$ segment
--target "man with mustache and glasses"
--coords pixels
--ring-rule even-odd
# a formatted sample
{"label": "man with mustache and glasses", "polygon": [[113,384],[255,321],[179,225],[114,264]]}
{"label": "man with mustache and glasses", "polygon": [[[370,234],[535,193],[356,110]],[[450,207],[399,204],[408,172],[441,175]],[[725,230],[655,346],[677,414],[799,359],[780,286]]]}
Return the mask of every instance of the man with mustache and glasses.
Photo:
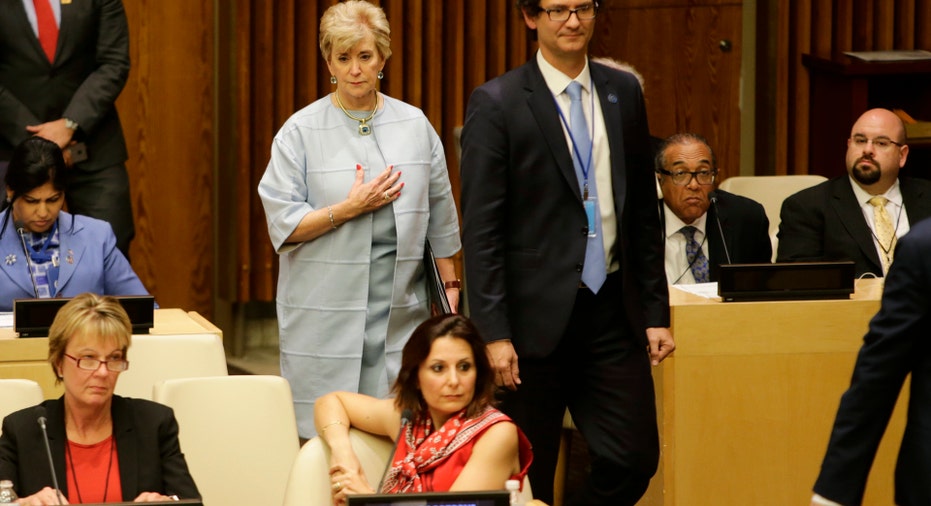
{"label": "man with mustache and glasses", "polygon": [[899,171],[905,164],[909,150],[904,125],[898,116],[886,109],[872,109],[860,116],[851,130],[846,157],[848,175],[835,178],[790,196],[783,202],[776,262],[854,260],[857,278],[869,272],[879,278],[885,275],[892,261],[897,240],[907,233],[912,225],[931,215],[931,182],[919,179],[899,178]]}

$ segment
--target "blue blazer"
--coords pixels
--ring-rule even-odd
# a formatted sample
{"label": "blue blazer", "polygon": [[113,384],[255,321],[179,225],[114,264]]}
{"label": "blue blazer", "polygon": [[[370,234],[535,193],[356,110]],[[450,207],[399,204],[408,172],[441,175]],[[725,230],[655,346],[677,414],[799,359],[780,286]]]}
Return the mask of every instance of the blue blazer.
{"label": "blue blazer", "polygon": [[[148,295],[147,291],[124,256],[116,247],[116,239],[110,225],[102,220],[61,212],[58,219],[61,265],[55,297],[72,297],[87,292],[105,295]],[[11,216],[0,237],[0,311],[11,312],[13,300],[19,298],[34,298],[35,294],[22,242]],[[9,210],[0,213],[0,224],[4,221]]]}

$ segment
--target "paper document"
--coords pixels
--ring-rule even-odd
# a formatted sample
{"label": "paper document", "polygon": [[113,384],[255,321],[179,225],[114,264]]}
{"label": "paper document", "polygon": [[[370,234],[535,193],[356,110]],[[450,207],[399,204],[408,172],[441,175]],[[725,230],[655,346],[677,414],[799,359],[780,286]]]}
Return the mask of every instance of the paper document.
{"label": "paper document", "polygon": [[931,60],[931,52],[924,50],[890,50],[886,51],[872,51],[844,52],[844,54],[864,61],[876,62],[895,61]]}
{"label": "paper document", "polygon": [[708,283],[688,284],[672,285],[672,287],[682,291],[706,298],[719,300],[721,299],[718,293],[718,282],[710,282]]}

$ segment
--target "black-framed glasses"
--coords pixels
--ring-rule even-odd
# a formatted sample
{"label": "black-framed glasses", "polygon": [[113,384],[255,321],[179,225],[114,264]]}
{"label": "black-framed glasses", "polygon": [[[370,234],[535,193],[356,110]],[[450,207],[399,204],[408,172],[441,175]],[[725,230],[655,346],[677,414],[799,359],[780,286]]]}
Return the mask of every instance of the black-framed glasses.
{"label": "black-framed glasses", "polygon": [[78,358],[67,354],[63,355],[75,361],[79,369],[90,371],[96,371],[101,364],[106,364],[106,368],[110,371],[115,372],[122,372],[128,369],[129,365],[128,361],[124,359],[101,360],[87,357]]}
{"label": "black-framed glasses", "polygon": [[878,150],[886,150],[894,146],[901,147],[905,144],[894,141],[887,137],[878,137],[871,139],[861,135],[856,135],[850,139],[854,146],[860,148],[864,148],[871,143],[874,148]]}
{"label": "black-framed glasses", "polygon": [[594,2],[580,6],[574,9],[570,9],[562,6],[545,9],[544,10],[551,21],[562,22],[567,21],[574,12],[579,20],[590,20],[595,18],[597,13],[598,3]]}
{"label": "black-framed glasses", "polygon": [[675,185],[682,186],[689,185],[693,177],[701,185],[712,185],[714,182],[716,177],[717,171],[709,170],[702,170],[693,172],[687,171],[679,171],[673,172],[663,169],[659,169],[658,172],[669,177]]}

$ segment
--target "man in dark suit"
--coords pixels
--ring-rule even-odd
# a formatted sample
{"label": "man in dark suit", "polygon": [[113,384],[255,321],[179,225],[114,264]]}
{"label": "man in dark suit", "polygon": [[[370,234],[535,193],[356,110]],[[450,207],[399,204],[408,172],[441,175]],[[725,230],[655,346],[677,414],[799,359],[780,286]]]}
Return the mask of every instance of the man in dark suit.
{"label": "man in dark suit", "polygon": [[776,262],[854,260],[857,277],[870,273],[878,277],[883,276],[891,261],[897,240],[908,232],[910,225],[931,216],[931,182],[919,179],[899,178],[899,170],[906,162],[908,150],[904,125],[899,117],[887,109],[872,109],[862,114],[852,127],[846,155],[848,175],[835,178],[792,195],[783,202]]}
{"label": "man in dark suit", "polygon": [[683,133],[670,136],[660,145],[655,160],[655,168],[662,193],[660,217],[664,227],[666,276],[669,284],[689,284],[697,282],[713,282],[719,279],[721,264],[740,263],[769,263],[772,257],[772,245],[768,231],[769,223],[762,205],[748,198],[713,189],[718,170],[716,158],[707,140],[698,134]]}
{"label": "man in dark suit", "polygon": [[475,89],[470,99],[462,135],[462,201],[467,287],[471,316],[484,335],[499,384],[506,390],[502,407],[529,436],[536,457],[529,473],[535,496],[551,504],[554,473],[563,416],[567,407],[589,446],[593,464],[586,488],[568,504],[603,505],[635,504],[646,489],[658,463],[658,439],[650,362],[657,364],[675,348],[669,329],[668,293],[663,270],[663,250],[654,196],[648,128],[641,88],[633,75],[589,62],[586,55],[595,24],[596,5],[590,1],[521,0],[518,4],[527,26],[536,32],[540,48],[533,60]]}
{"label": "man in dark suit", "polygon": [[842,397],[829,443],[814,490],[816,494],[812,505],[825,504],[859,505],[862,501],[870,468],[906,377],[911,374],[907,423],[899,451],[895,475],[895,503],[904,506],[931,505],[931,425],[931,342],[928,338],[928,330],[931,325],[931,220],[925,220],[913,226],[910,233],[901,238],[885,283],[880,310],[872,320],[857,359],[850,387]]}
{"label": "man in dark suit", "polygon": [[[9,160],[13,148],[30,135],[38,135],[55,142],[66,151],[66,158],[72,162],[67,199],[70,212],[94,217],[110,223],[117,238],[117,247],[128,257],[129,244],[134,234],[128,177],[124,164],[128,156],[115,102],[125,84],[129,71],[129,39],[127,22],[121,0],[84,0],[65,2],[54,0],[0,0],[0,86],[0,160]],[[80,146],[86,146],[86,161],[78,154]]]}

